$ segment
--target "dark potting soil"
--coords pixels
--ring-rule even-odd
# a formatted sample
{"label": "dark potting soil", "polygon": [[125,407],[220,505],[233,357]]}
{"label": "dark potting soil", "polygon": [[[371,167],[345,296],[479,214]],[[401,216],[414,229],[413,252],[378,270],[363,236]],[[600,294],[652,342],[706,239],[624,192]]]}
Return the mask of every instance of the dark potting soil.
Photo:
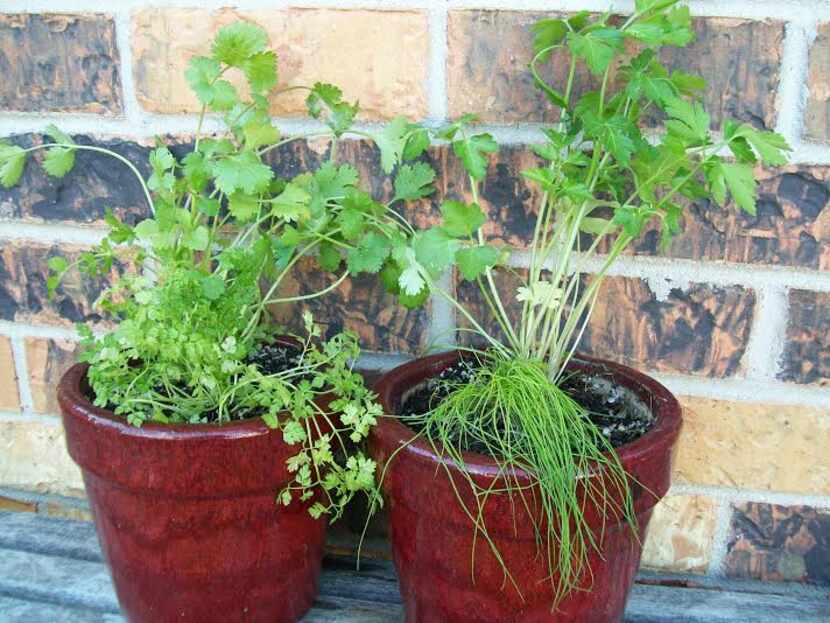
{"label": "dark potting soil", "polygon": [[[587,410],[589,419],[615,448],[637,439],[645,433],[654,425],[656,418],[650,408],[632,391],[614,382],[611,376],[600,373],[586,374],[577,372],[569,375],[560,383],[560,387]],[[462,360],[442,371],[437,377],[431,378],[412,389],[403,398],[399,413],[402,417],[422,415],[433,409],[452,392],[452,384],[469,382],[473,377],[477,364],[468,360]],[[463,449],[480,452],[483,448],[471,447]]]}

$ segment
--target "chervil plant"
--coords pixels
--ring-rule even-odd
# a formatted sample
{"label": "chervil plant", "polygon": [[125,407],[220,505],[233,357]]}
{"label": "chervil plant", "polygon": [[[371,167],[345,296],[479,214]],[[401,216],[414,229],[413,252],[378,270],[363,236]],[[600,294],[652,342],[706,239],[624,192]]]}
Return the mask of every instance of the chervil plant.
{"label": "chervil plant", "polygon": [[[208,55],[191,59],[186,77],[202,105],[193,144],[168,146],[159,142],[149,155],[150,175],[145,181],[135,164],[107,148],[74,143],[72,138],[51,125],[46,133],[51,140],[27,148],[5,141],[0,144],[0,183],[7,188],[18,182],[31,152],[46,152],[40,163],[49,175],[60,178],[72,170],[78,150],[97,152],[113,157],[135,174],[153,216],[132,227],[108,213],[109,236],[71,264],[60,255],[50,259],[49,292],[58,290],[61,277],[75,268],[93,276],[122,263],[132,266],[100,300],[119,325],[100,336],[83,326],[83,360],[90,363],[88,377],[97,405],[111,408],[137,427],[148,421],[164,423],[220,423],[260,416],[270,427],[281,428],[285,442],[297,445],[297,454],[287,463],[296,480],[278,495],[281,503],[310,499],[318,489],[327,494],[311,506],[310,513],[337,516],[358,491],[374,497],[374,463],[352,445],[364,440],[381,411],[351,366],[359,353],[356,336],[348,331],[319,344],[320,332],[308,315],[304,319],[306,334],[289,346],[273,340],[277,330],[264,324],[268,305],[291,304],[326,294],[344,281],[350,272],[383,272],[388,282],[397,281],[390,255],[406,256],[412,229],[389,204],[379,203],[359,187],[356,168],[336,162],[336,143],[349,132],[359,106],[346,102],[337,86],[319,83],[311,87],[278,85],[276,54],[268,50],[265,31],[242,21],[219,30]],[[279,179],[264,158],[279,147],[297,139],[330,137],[329,156],[321,167],[289,179]],[[320,132],[283,137],[269,117],[270,97],[298,89],[306,90],[309,115],[321,122]],[[399,118],[375,137],[382,150],[384,167],[388,172],[400,161],[417,157],[428,144],[427,132]],[[281,298],[280,287],[292,269],[304,257],[315,258],[319,268],[337,275],[321,291]],[[417,163],[399,167],[393,202],[422,197],[435,174]],[[208,113],[222,118],[227,131],[206,137],[201,129]],[[427,289],[410,287],[400,297],[405,305],[419,305],[426,297]],[[269,358],[275,349],[284,351],[288,365],[270,370]],[[335,396],[329,405],[322,400],[324,393]]]}
{"label": "chervil plant", "polygon": [[[666,245],[679,230],[685,204],[705,198],[723,206],[729,196],[742,209],[754,215],[756,184],[752,168],[759,162],[774,166],[784,164],[788,147],[782,136],[728,120],[716,135],[700,100],[706,83],[699,77],[665,68],[658,53],[662,46],[686,46],[694,37],[688,8],[673,0],[636,0],[634,13],[627,17],[581,12],[569,18],[540,20],[533,28],[535,53],[529,67],[537,85],[560,114],[559,122],[544,131],[545,141],[533,147],[546,166],[525,170],[522,175],[543,190],[536,208],[527,272],[519,272],[505,265],[509,251],[488,245],[482,230],[487,218],[479,205],[479,185],[486,174],[487,156],[499,148],[491,134],[476,132],[469,115],[435,134],[449,143],[468,174],[472,202],[446,201],[441,204],[442,223],[417,235],[396,285],[409,295],[425,287],[451,302],[468,330],[482,341],[487,349],[476,351],[477,364],[468,383],[446,383],[446,397],[428,413],[408,420],[432,442],[438,452],[464,468],[463,449],[480,448],[497,459],[508,481],[513,468],[527,469],[536,476],[545,519],[536,526],[540,548],[548,558],[556,603],[581,583],[598,536],[585,519],[579,488],[608,515],[626,519],[636,529],[628,480],[608,440],[590,420],[586,409],[561,387],[568,364],[578,346],[609,268],[649,224],[656,222]],[[455,263],[462,279],[477,284],[486,310],[484,317],[441,288],[435,277]],[[494,546],[481,519],[484,502],[492,493],[468,478],[479,507],[467,509],[477,533]],[[563,85],[545,82],[539,67],[553,61],[568,68]],[[509,273],[521,284],[507,295],[498,287],[497,276]],[[599,464],[611,475],[604,483],[587,477]],[[590,74],[590,85],[577,84],[576,75]],[[510,490],[523,499],[524,493],[517,479]]]}

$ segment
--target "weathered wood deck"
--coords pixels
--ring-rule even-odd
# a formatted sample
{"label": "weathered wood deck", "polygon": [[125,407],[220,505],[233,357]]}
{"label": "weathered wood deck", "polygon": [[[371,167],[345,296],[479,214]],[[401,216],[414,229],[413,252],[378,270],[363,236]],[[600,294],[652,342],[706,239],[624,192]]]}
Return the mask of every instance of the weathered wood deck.
{"label": "weathered wood deck", "polygon": [[[93,525],[87,522],[57,519],[31,513],[7,513],[0,513],[0,621],[7,623],[110,623],[123,622],[106,567],[102,560]],[[791,591],[785,585],[766,586],[690,587],[660,583],[660,579],[643,576],[634,589],[625,616],[626,623],[825,623],[830,622],[830,596],[816,591]],[[360,572],[355,571],[354,559],[335,546],[326,558],[319,596],[314,608],[305,619],[305,623],[386,623],[402,621],[402,613],[394,569],[390,561],[364,558]]]}

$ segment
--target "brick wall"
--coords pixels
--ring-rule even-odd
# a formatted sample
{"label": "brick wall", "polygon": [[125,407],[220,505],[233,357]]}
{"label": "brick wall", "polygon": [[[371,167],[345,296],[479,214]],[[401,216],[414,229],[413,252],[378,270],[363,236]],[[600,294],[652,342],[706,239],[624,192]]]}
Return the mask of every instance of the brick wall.
{"label": "brick wall", "polygon": [[[668,53],[666,62],[702,73],[710,84],[707,104],[716,127],[726,115],[783,133],[795,148],[793,163],[781,171],[763,171],[758,214],[754,218],[730,206],[694,205],[685,216],[685,230],[664,253],[648,232],[614,268],[583,345],[586,350],[648,370],[681,396],[687,410],[671,494],[656,512],[644,563],[676,572],[830,584],[830,248],[830,5],[824,0],[692,0],[698,38],[688,51]],[[0,12],[0,135],[17,134],[22,141],[39,141],[38,131],[51,121],[88,142],[106,144],[133,159],[143,160],[154,134],[185,138],[195,127],[195,104],[181,75],[188,55],[201,52],[214,29],[240,16],[265,26],[279,54],[283,80],[331,80],[362,102],[366,127],[401,113],[435,125],[460,112],[476,111],[504,147],[491,161],[483,193],[483,205],[496,218],[488,236],[520,246],[528,239],[532,190],[517,174],[535,158],[527,148],[553,113],[534,91],[527,71],[530,23],[544,13],[609,8],[606,0],[236,0],[237,9],[221,9],[222,0],[124,0],[107,4],[78,0],[5,0]],[[0,195],[0,485],[79,494],[80,475],[65,455],[53,392],[55,382],[75,356],[74,321],[103,322],[91,304],[103,285],[69,281],[53,302],[45,294],[46,261],[54,252],[71,253],[100,239],[105,207],[134,222],[146,215],[137,186],[122,168],[83,152],[73,173],[59,182],[30,167],[19,188]],[[392,365],[456,323],[448,307],[437,301],[422,310],[407,312],[382,295],[372,279],[347,281],[316,313],[322,322],[350,326],[361,334],[373,365]],[[440,198],[464,195],[459,169],[441,146],[429,154],[440,171],[437,196],[413,208],[410,218],[422,226],[434,219]],[[390,193],[373,148],[353,141],[342,146],[341,157],[354,161],[377,195]],[[320,145],[302,143],[274,154],[273,165],[287,175],[318,163]],[[287,100],[272,112],[284,131],[313,128],[298,100]],[[297,276],[296,289],[318,277],[308,271]],[[513,260],[520,268],[526,259],[520,252]]]}

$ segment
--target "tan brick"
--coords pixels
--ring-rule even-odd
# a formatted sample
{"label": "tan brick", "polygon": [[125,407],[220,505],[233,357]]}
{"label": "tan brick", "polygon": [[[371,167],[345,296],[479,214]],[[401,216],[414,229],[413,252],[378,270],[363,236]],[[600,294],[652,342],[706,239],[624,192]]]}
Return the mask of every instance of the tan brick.
{"label": "tan brick", "polygon": [[[527,66],[532,58],[532,35],[529,28],[536,20],[556,14],[490,10],[459,10],[450,12],[448,23],[448,58],[447,77],[449,110],[452,117],[468,112],[477,113],[486,122],[550,121],[558,118],[558,112],[535,86]],[[669,68],[700,73],[707,81],[706,106],[716,127],[728,116],[772,128],[775,121],[775,99],[778,84],[784,29],[782,22],[716,18],[695,19],[697,40],[685,49],[666,49],[662,58]],[[563,54],[542,69],[542,76],[562,91],[567,73],[567,61]],[[585,72],[579,72],[575,85],[575,93],[587,90],[592,82]]]}
{"label": "tan brick", "polygon": [[4,336],[0,336],[0,411],[9,411],[16,412],[20,410],[20,405],[15,364],[10,339]]}
{"label": "tan brick", "polygon": [[712,542],[714,537],[716,518],[716,503],[707,497],[698,495],[679,495],[669,494],[655,507],[646,536],[642,558],[642,566],[663,571],[686,573],[705,573],[709,568]]}
{"label": "tan brick", "polygon": [[37,512],[37,504],[33,502],[29,502],[3,496],[0,496],[0,511],[21,512]]}
{"label": "tan brick", "polygon": [[61,377],[65,371],[75,363],[79,347],[76,342],[69,340],[43,339],[38,338],[26,338],[25,344],[28,372],[34,410],[39,413],[58,414],[59,410],[56,394],[57,387]]}
{"label": "tan brick", "polygon": [[680,397],[684,408],[684,423],[674,464],[674,477],[676,482],[817,495],[830,495],[830,463],[825,459],[830,445],[830,408],[718,400],[695,397]]}
{"label": "tan brick", "polygon": [[0,67],[4,76],[0,83],[0,109],[19,111],[48,111],[120,114],[122,108],[120,65],[113,18],[100,14],[0,14]]}
{"label": "tan brick", "polygon": [[[429,39],[427,18],[424,12],[315,9],[263,10],[246,12],[227,9],[212,12],[200,9],[145,9],[133,16],[133,55],[137,97],[146,110],[163,113],[193,112],[198,110],[197,102],[186,83],[184,73],[189,57],[208,52],[211,37],[219,27],[241,18],[253,21],[265,28],[279,57],[280,82],[284,85],[311,84],[317,81],[331,82],[341,87],[349,100],[359,99],[364,117],[369,119],[386,118],[401,114],[417,118],[423,117],[427,110],[426,84]],[[272,111],[279,115],[305,115],[304,94],[300,91],[276,98]]]}
{"label": "tan brick", "polygon": [[0,421],[0,485],[24,489],[73,495],[79,495],[83,488],[80,472],[66,451],[62,426],[57,418],[45,418],[41,421]]}
{"label": "tan brick", "polygon": [[805,113],[805,134],[807,138],[819,141],[830,141],[830,21],[818,25],[816,38],[809,52],[808,97]]}

